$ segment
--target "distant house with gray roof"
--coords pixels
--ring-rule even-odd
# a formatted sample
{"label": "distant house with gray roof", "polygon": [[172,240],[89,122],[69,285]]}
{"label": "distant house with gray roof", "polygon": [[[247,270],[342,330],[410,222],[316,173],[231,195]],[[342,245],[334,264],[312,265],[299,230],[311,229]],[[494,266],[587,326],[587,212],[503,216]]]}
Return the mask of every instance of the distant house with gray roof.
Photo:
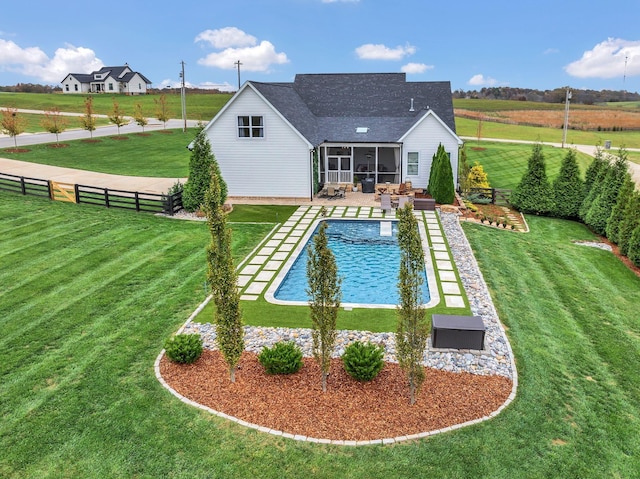
{"label": "distant house with gray roof", "polygon": [[141,95],[146,94],[148,89],[151,88],[151,81],[140,73],[132,71],[126,63],[124,66],[108,67],[104,67],[99,70],[88,74],[80,73],[70,73],[62,80],[63,93],[77,94],[78,93],[116,93],[134,95]]}
{"label": "distant house with gray roof", "polygon": [[267,83],[247,81],[204,129],[208,137],[231,196],[311,198],[319,182],[347,184],[370,178],[375,184],[411,181],[414,187],[426,188],[433,156],[441,142],[449,154],[455,181],[458,167],[458,150],[462,142],[456,134],[450,82],[407,82],[405,73],[378,73],[374,74],[298,74],[293,83]]}

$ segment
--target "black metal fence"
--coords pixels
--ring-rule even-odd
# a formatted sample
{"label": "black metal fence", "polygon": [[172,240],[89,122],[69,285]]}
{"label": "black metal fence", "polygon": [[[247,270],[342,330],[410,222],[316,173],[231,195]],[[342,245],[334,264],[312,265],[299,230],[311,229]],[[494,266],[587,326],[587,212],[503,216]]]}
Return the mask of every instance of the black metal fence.
{"label": "black metal fence", "polygon": [[470,188],[469,190],[463,193],[466,198],[475,199],[486,200],[487,203],[501,205],[508,205],[511,194],[511,189],[483,188]]}
{"label": "black metal fence", "polygon": [[[91,204],[113,208],[129,209],[144,212],[168,214],[172,216],[183,208],[182,203],[182,192],[167,194],[158,194],[127,191],[74,184],[75,203]],[[0,173],[0,190],[18,193],[26,195],[54,198],[52,182],[48,180],[39,179]]]}

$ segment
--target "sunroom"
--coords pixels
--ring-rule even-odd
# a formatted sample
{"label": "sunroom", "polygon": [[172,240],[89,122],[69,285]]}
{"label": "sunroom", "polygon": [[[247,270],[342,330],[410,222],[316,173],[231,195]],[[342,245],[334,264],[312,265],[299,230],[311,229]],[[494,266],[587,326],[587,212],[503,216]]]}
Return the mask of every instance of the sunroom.
{"label": "sunroom", "polygon": [[341,144],[323,143],[319,148],[318,177],[321,183],[354,184],[365,181],[372,184],[387,183],[395,184],[400,183],[401,173],[401,144],[376,143],[364,144]]}

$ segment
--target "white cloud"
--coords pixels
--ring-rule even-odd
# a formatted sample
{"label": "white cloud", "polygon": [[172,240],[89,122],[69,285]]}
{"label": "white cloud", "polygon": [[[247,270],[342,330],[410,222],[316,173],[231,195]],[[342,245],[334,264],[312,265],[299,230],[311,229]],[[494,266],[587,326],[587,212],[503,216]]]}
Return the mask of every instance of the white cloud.
{"label": "white cloud", "polygon": [[428,65],[421,63],[409,63],[402,66],[401,69],[402,72],[410,74],[415,74],[424,73],[425,71],[433,69],[435,67],[432,65]]}
{"label": "white cloud", "polygon": [[474,86],[494,86],[499,82],[495,79],[490,77],[486,77],[482,74],[475,74],[468,82],[468,84]]}
{"label": "white cloud", "polygon": [[194,41],[197,42],[205,42],[217,49],[222,49],[232,47],[241,47],[254,46],[257,42],[256,38],[235,27],[225,27],[225,28],[214,30],[209,29],[204,31],[197,35]]}
{"label": "white cloud", "polygon": [[[257,71],[264,72],[269,70],[272,64],[284,64],[289,62],[286,54],[276,52],[274,45],[268,41],[261,41],[258,45],[255,38],[233,27],[219,30],[217,32],[227,31],[230,35],[226,36],[227,42],[219,39],[225,35],[215,36],[217,42],[216,45],[230,45],[220,52],[209,53],[206,57],[198,59],[198,64],[227,70],[236,69],[235,62],[240,61],[242,70],[247,71]],[[214,38],[214,35],[206,34],[205,38]],[[228,43],[234,39],[240,43]],[[195,41],[197,41],[203,34],[199,34]],[[253,39],[253,43],[248,43],[249,39]],[[214,43],[209,40],[211,44],[215,46]]]}
{"label": "white cloud", "polygon": [[400,60],[406,56],[414,54],[416,52],[416,48],[408,44],[405,46],[398,46],[394,48],[390,48],[382,44],[365,44],[355,49],[357,55],[360,59],[373,60]]}
{"label": "white cloud", "polygon": [[0,39],[0,68],[30,76],[47,83],[59,83],[69,73],[89,73],[104,66],[101,60],[96,57],[94,51],[87,48],[68,45],[55,51],[53,58],[49,58],[39,47],[31,47],[23,48],[13,42]]}
{"label": "white cloud", "polygon": [[631,41],[613,38],[610,38],[598,44],[592,49],[584,52],[583,56],[578,60],[571,63],[564,67],[565,71],[570,75],[580,78],[607,78],[622,77],[625,73],[625,58],[626,60],[626,76],[640,75],[640,41]]}
{"label": "white cloud", "polygon": [[561,51],[560,50],[556,48],[547,48],[543,53],[544,55],[557,54]]}

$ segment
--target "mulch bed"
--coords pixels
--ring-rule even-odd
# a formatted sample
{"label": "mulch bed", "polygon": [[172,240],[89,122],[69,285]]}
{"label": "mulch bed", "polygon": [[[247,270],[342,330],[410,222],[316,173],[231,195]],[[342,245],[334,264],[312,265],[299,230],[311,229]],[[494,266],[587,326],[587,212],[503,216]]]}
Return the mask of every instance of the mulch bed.
{"label": "mulch bed", "polygon": [[115,140],[129,140],[129,137],[127,136],[111,136],[110,139]]}
{"label": "mulch bed", "polygon": [[339,359],[332,360],[327,392],[322,393],[320,369],[312,358],[303,358],[304,365],[300,371],[291,375],[267,375],[253,353],[243,352],[235,383],[230,382],[228,368],[219,351],[205,350],[199,360],[189,366],[173,363],[164,356],[160,363],[161,375],[172,388],[182,395],[198,403],[248,422],[291,434],[329,440],[373,440],[414,434],[443,428],[486,416],[497,409],[507,400],[512,388],[512,381],[502,376],[483,376],[466,373],[454,373],[425,368],[426,379],[414,405],[409,404],[409,392],[405,374],[396,363],[387,363],[377,378],[370,382],[357,382],[345,372]]}
{"label": "mulch bed", "polygon": [[158,130],[158,133],[168,134],[172,134],[175,133],[171,130]]}
{"label": "mulch bed", "polygon": [[134,135],[141,137],[146,137],[151,136],[151,133],[137,133]]}
{"label": "mulch bed", "polygon": [[30,149],[18,148],[8,148],[4,150],[7,153],[26,153],[31,151]]}
{"label": "mulch bed", "polygon": [[51,148],[64,148],[69,147],[69,144],[63,144],[65,143],[59,144],[61,143],[55,144],[49,144],[48,147]]}

